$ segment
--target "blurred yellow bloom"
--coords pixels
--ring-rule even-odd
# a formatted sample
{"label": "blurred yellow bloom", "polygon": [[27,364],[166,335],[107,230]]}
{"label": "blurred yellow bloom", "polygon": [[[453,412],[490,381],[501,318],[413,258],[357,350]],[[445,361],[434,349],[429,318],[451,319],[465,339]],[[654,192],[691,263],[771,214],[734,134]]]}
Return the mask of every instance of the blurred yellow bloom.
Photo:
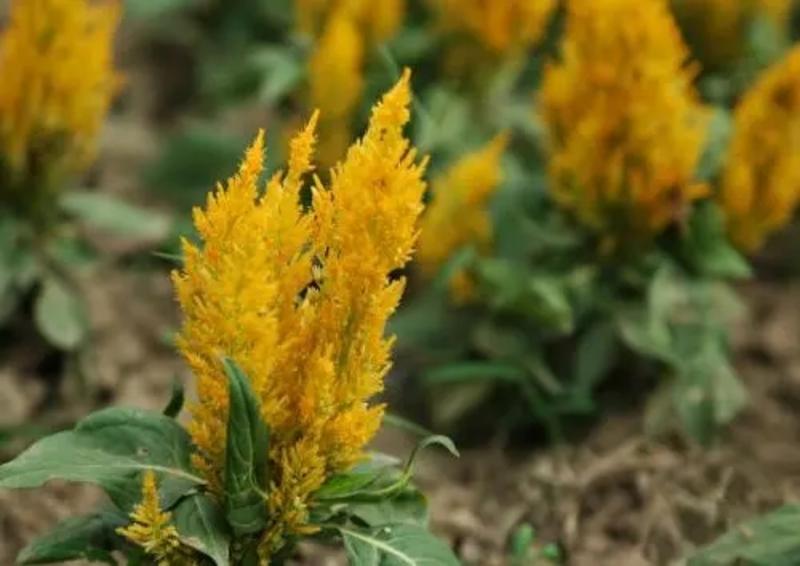
{"label": "blurred yellow bloom", "polygon": [[557,5],[557,0],[429,0],[443,30],[450,33],[463,34],[471,38],[493,54],[500,55],[521,52],[535,45],[541,40],[552,15]]}
{"label": "blurred yellow bloom", "polygon": [[[488,208],[489,200],[501,182],[501,158],[508,142],[508,136],[503,134],[496,137],[482,148],[465,156],[432,181],[432,200],[422,218],[417,261],[425,277],[432,277],[457,250],[467,245],[473,245],[481,252],[490,244],[492,228]],[[466,274],[460,273],[454,278],[453,289],[455,298],[462,301],[472,294],[472,287]]]}
{"label": "blurred yellow bloom", "polygon": [[672,0],[673,9],[689,42],[705,66],[714,68],[733,62],[741,56],[749,28],[757,17],[767,17],[775,26],[777,34],[787,32],[793,0]]}
{"label": "blurred yellow bloom", "polygon": [[344,13],[354,22],[359,34],[369,43],[376,44],[390,39],[402,25],[406,10],[406,0],[295,0],[295,8],[297,23],[300,30],[315,37],[321,34],[332,14],[337,13]]}
{"label": "blurred yellow bloom", "polygon": [[195,220],[203,245],[184,244],[184,269],[173,276],[185,319],[178,344],[198,380],[199,403],[193,408],[190,431],[198,450],[194,461],[216,491],[221,488],[227,415],[227,384],[219,356],[232,357],[248,375],[261,402],[262,415],[270,428],[271,485],[269,493],[270,526],[262,542],[262,556],[268,556],[290,536],[314,531],[309,525],[310,498],[331,474],[347,469],[362,458],[364,446],[379,428],[384,406],[368,404],[370,399],[382,390],[392,341],[384,337],[385,322],[399,302],[405,282],[389,276],[408,261],[416,239],[416,223],[422,208],[423,168],[402,132],[410,117],[410,77],[407,71],[397,85],[374,107],[366,135],[349,148],[345,160],[332,171],[328,189],[317,178],[309,211],[302,208],[303,177],[311,169],[316,115],[291,144],[288,172],[274,175],[262,195],[257,186],[263,167],[263,136],[259,136],[247,153],[238,174],[210,196],[205,210],[195,210]]}
{"label": "blurred yellow bloom", "polygon": [[143,474],[142,495],[142,502],[136,505],[130,516],[132,521],[129,526],[117,529],[117,533],[145,550],[158,566],[188,566],[194,563],[189,554],[182,548],[177,529],[171,523],[172,518],[171,513],[162,511],[160,504],[155,472],[148,470]]}
{"label": "blurred yellow bloom", "polygon": [[571,0],[568,5],[568,20],[561,61],[546,67],[539,103],[540,110],[549,129],[550,157],[549,169],[552,194],[557,201],[583,224],[598,233],[607,245],[614,246],[624,237],[632,237],[634,241],[654,235],[671,223],[682,218],[692,201],[706,194],[707,188],[692,180],[705,141],[708,113],[700,103],[692,86],[695,69],[686,67],[688,52],[663,0]]}
{"label": "blurred yellow bloom", "polygon": [[[97,134],[121,81],[113,68],[113,38],[119,19],[119,6],[115,3],[84,0],[16,0],[12,2],[9,24],[0,41],[0,160],[15,181],[27,179],[30,175],[49,176],[77,172],[89,164],[94,155]],[[48,168],[46,175],[36,168]]]}
{"label": "blurred yellow bloom", "polygon": [[336,12],[329,19],[309,61],[310,100],[312,107],[320,109],[322,116],[320,127],[319,163],[325,167],[330,167],[343,158],[352,137],[351,133],[352,123],[362,97],[364,82],[363,74],[364,54],[364,43],[351,17],[344,12]]}
{"label": "blurred yellow bloom", "polygon": [[766,71],[734,110],[735,129],[721,183],[720,200],[726,213],[729,232],[734,242],[744,250],[752,252],[758,248],[769,234],[789,221],[800,199],[800,47],[796,47],[786,58]]}

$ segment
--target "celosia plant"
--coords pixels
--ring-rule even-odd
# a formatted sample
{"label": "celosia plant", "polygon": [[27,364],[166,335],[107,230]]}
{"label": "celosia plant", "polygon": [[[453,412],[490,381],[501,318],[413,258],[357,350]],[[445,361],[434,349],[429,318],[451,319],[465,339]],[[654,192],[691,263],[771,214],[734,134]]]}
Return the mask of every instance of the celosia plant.
{"label": "celosia plant", "polygon": [[87,267],[89,254],[74,254],[75,249],[93,250],[81,237],[77,222],[104,230],[152,240],[165,236],[168,221],[95,192],[80,192],[68,190],[91,165],[96,153],[97,137],[121,80],[113,65],[113,44],[121,9],[116,1],[72,0],[13,0],[0,41],[0,239],[0,324],[14,325],[17,321],[32,318],[42,336],[53,346],[66,351],[78,350],[88,336],[87,319],[72,275],[78,267]]}
{"label": "celosia plant", "polygon": [[[508,135],[500,135],[479,150],[464,156],[432,181],[432,199],[422,219],[420,241],[417,260],[424,277],[429,279],[435,276],[452,255],[462,249],[469,247],[480,253],[490,248],[492,227],[488,209],[489,201],[501,182],[501,158],[508,143]],[[468,274],[462,272],[454,280],[453,293],[457,301],[467,300],[472,293]]]}
{"label": "celosia plant", "polygon": [[[313,536],[323,541],[344,540],[352,564],[369,564],[382,560],[406,563],[458,564],[449,549],[426,533],[420,497],[409,485],[412,459],[400,473],[364,450],[381,423],[384,406],[371,400],[381,391],[390,363],[391,339],[384,336],[384,324],[399,302],[405,283],[392,275],[409,260],[417,236],[416,223],[422,207],[424,163],[401,132],[409,119],[410,88],[408,72],[373,110],[366,134],[350,148],[345,159],[332,170],[327,186],[315,178],[312,203],[306,210],[300,202],[306,176],[311,170],[317,117],[292,141],[288,169],[271,177],[263,193],[258,186],[263,169],[263,135],[249,149],[237,174],[215,191],[194,215],[201,243],[184,242],[184,266],[173,276],[185,319],[178,346],[197,379],[198,401],[191,406],[188,433],[169,417],[143,411],[107,410],[88,417],[71,431],[46,438],[0,470],[0,488],[32,487],[54,478],[97,483],[107,490],[115,511],[76,522],[101,536],[76,540],[75,521],[23,550],[22,561],[40,563],[89,555],[105,557],[114,549],[164,565],[197,564],[281,564],[301,539]],[[438,442],[454,450],[449,440],[433,436],[422,443]],[[170,403],[169,414],[175,416],[180,403]]]}
{"label": "celosia plant", "polygon": [[[727,330],[737,309],[727,281],[748,275],[749,267],[725,234],[723,213],[714,201],[712,187],[721,161],[723,110],[712,111],[700,102],[693,84],[697,72],[664,0],[568,0],[561,47],[545,67],[536,97],[542,129],[537,147],[525,146],[521,130],[505,159],[507,176],[478,214],[467,202],[454,202],[442,221],[436,206],[443,192],[434,190],[431,209],[424,218],[420,254],[430,284],[394,322],[402,346],[412,350],[408,358],[426,364],[418,371],[433,400],[428,409],[436,426],[464,427],[472,432],[499,427],[523,431],[535,424],[558,440],[577,415],[590,415],[598,410],[597,387],[611,379],[629,395],[631,382],[660,384],[650,401],[647,424],[658,430],[680,426],[697,439],[706,441],[742,407],[746,395],[731,366]],[[464,253],[462,224],[491,217],[492,240],[474,246],[479,253]],[[468,302],[451,301],[452,287],[470,292]]]}
{"label": "celosia plant", "polygon": [[[708,188],[694,179],[706,136],[707,114],[692,86],[695,68],[687,65],[689,54],[663,0],[571,0],[569,7],[561,61],[547,67],[538,101],[550,134],[550,190],[558,203],[573,214],[580,223],[596,231],[610,247],[630,240],[637,244],[661,232],[666,226],[684,219],[692,202],[708,193]],[[620,20],[628,20],[630,25],[619,25]]]}
{"label": "celosia plant", "polygon": [[719,199],[727,218],[727,227],[733,241],[746,252],[755,252],[770,234],[783,226],[791,219],[800,198],[800,48],[795,48],[786,58],[765,72],[740,102],[734,112],[734,133],[720,182]]}
{"label": "celosia plant", "polygon": [[12,5],[9,23],[0,41],[0,67],[3,79],[0,88],[0,194],[2,202],[13,206],[41,222],[52,220],[55,198],[67,177],[81,172],[91,163],[95,152],[96,138],[121,79],[113,68],[113,38],[119,18],[118,6],[113,2],[97,3],[86,0],[15,0]]}

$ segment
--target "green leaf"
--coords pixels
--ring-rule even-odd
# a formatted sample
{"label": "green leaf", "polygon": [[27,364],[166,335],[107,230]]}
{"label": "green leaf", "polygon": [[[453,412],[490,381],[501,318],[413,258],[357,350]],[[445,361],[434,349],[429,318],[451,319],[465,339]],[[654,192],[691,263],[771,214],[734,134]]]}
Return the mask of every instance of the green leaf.
{"label": "green leaf", "polygon": [[305,78],[305,66],[303,56],[298,50],[282,47],[269,46],[258,49],[250,57],[250,63],[258,72],[262,78],[259,94],[260,101],[273,104],[296,90],[297,85]]}
{"label": "green leaf", "polygon": [[588,394],[606,375],[615,363],[618,350],[617,336],[613,324],[606,322],[592,324],[579,339],[575,356],[575,384],[584,393]]}
{"label": "green leaf", "polygon": [[183,384],[178,378],[173,378],[172,393],[170,400],[162,413],[171,418],[176,418],[180,413],[183,407],[185,400],[185,393]]}
{"label": "green leaf", "polygon": [[321,501],[346,499],[365,490],[387,478],[395,479],[397,475],[397,467],[399,460],[381,453],[372,453],[369,458],[348,471],[334,475],[328,479],[324,485],[315,493],[314,498]]}
{"label": "green leaf", "polygon": [[161,214],[131,205],[107,194],[92,192],[68,192],[62,198],[61,204],[65,211],[89,225],[98,229],[123,236],[151,240],[163,240],[170,232],[170,222],[169,218]]}
{"label": "green leaf", "polygon": [[211,558],[217,566],[228,566],[230,562],[230,552],[231,536],[222,511],[216,503],[209,496],[202,494],[194,494],[181,500],[172,512],[175,526],[183,543]]}
{"label": "green leaf", "polygon": [[743,278],[751,275],[751,269],[745,257],[738,252],[729,241],[724,226],[723,213],[717,205],[709,201],[696,207],[690,218],[688,229],[681,243],[684,254],[696,270],[705,275],[722,278]]}
{"label": "green leaf", "polygon": [[198,0],[125,0],[125,13],[132,18],[142,20],[151,20],[166,17],[185,9],[195,7],[199,5]]}
{"label": "green leaf", "polygon": [[423,378],[427,385],[479,382],[497,382],[516,383],[525,378],[526,373],[524,369],[508,363],[483,361],[470,361],[450,364],[424,372]]}
{"label": "green leaf", "polygon": [[225,475],[225,513],[228,522],[237,536],[255,533],[264,528],[267,523],[267,513],[265,488],[268,478],[269,430],[261,415],[259,402],[252,390],[248,378],[233,360],[225,359],[223,363],[229,382],[229,412],[227,432]]}
{"label": "green leaf", "polygon": [[368,530],[358,530],[342,527],[338,529],[342,536],[351,566],[458,566],[460,563],[449,547],[421,526],[406,525],[388,525],[380,528]]}
{"label": "green leaf", "polygon": [[402,493],[408,486],[413,476],[414,464],[419,453],[426,448],[435,445],[441,446],[448,450],[454,457],[459,457],[459,453],[451,439],[441,435],[432,435],[419,441],[415,447],[404,465],[402,472],[392,468],[379,468],[375,470],[359,468],[349,473],[337,476],[317,492],[316,499],[327,503],[342,502],[373,502],[382,501]]}
{"label": "green leaf", "polygon": [[730,113],[724,108],[715,106],[709,123],[705,148],[697,168],[696,178],[701,181],[712,181],[719,173],[724,163],[728,146],[733,129],[733,122]]}
{"label": "green leaf", "polygon": [[204,480],[193,473],[190,464],[191,444],[187,433],[172,419],[161,414],[133,409],[111,408],[92,414],[77,424],[74,429],[43,438],[37,442],[14,460],[0,467],[0,488],[33,488],[55,479],[96,484],[102,487],[121,510],[129,511],[141,498],[141,473],[151,469],[159,476],[159,489],[164,507],[169,508],[182,496],[204,485]]}
{"label": "green leaf", "polygon": [[766,515],[742,524],[693,556],[688,561],[688,566],[796,566],[800,561],[800,505],[787,505]]}
{"label": "green leaf", "polygon": [[444,448],[454,457],[459,458],[460,454],[454,443],[449,437],[442,435],[431,435],[419,441],[414,448],[405,465],[404,469],[407,473],[411,473],[417,457],[419,453],[425,449],[432,446],[439,446]]}
{"label": "green leaf", "polygon": [[62,522],[49,532],[33,541],[22,550],[16,559],[19,564],[46,564],[81,559],[94,562],[102,562],[112,565],[117,564],[111,553],[115,547],[117,540],[115,530],[128,522],[126,517],[117,512],[99,512],[87,516],[70,518]]}
{"label": "green leaf", "polygon": [[370,527],[377,527],[389,524],[408,524],[426,527],[429,520],[427,501],[424,495],[418,490],[409,486],[406,491],[394,497],[380,501],[348,504],[346,512],[352,517],[356,517]]}
{"label": "green leaf", "polygon": [[84,340],[88,333],[88,322],[82,301],[77,295],[62,282],[54,278],[49,278],[44,281],[42,289],[36,299],[34,307],[34,319],[38,329],[47,341],[57,347],[68,351],[75,350]]}
{"label": "green leaf", "polygon": [[704,332],[695,339],[700,343],[700,350],[692,355],[686,354],[676,369],[677,374],[673,397],[677,413],[687,432],[700,443],[708,443],[719,427],[729,422],[745,406],[747,399],[747,392],[735,374],[725,353],[714,335]]}

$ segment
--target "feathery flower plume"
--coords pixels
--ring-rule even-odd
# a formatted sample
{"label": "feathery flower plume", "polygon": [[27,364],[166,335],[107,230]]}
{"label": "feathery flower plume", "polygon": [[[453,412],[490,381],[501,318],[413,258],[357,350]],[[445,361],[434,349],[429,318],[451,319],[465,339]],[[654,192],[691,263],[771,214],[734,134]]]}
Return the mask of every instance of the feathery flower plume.
{"label": "feathery flower plume", "polygon": [[422,208],[424,162],[420,164],[402,129],[410,119],[410,76],[408,71],[374,108],[366,135],[350,147],[345,159],[331,172],[329,187],[316,178],[311,208],[304,210],[301,203],[305,175],[311,170],[316,114],[292,143],[288,171],[272,176],[263,194],[257,187],[263,168],[263,135],[259,136],[248,151],[238,173],[210,197],[204,210],[195,210],[195,222],[203,244],[184,243],[185,267],[173,276],[185,318],[178,345],[197,378],[199,402],[193,407],[190,432],[198,450],[193,459],[213,488],[219,491],[224,464],[225,432],[228,407],[227,383],[219,357],[233,358],[247,374],[261,403],[262,416],[270,428],[269,526],[261,543],[262,559],[266,559],[291,536],[314,531],[308,517],[313,494],[331,474],[348,469],[363,457],[363,448],[380,426],[384,408],[369,402],[383,388],[392,340],[384,336],[385,323],[398,304],[405,282],[389,277],[409,260],[417,235],[415,226]]}
{"label": "feathery flower plume", "polygon": [[707,188],[692,180],[706,136],[707,113],[692,86],[695,70],[685,65],[689,55],[664,0],[571,0],[568,4],[568,20],[561,61],[547,66],[538,105],[549,130],[550,155],[549,169],[552,194],[559,204],[604,239],[605,245],[616,246],[624,236],[635,241],[655,235],[671,223],[682,218],[692,201],[706,194]]}
{"label": "feathery flower plume", "polygon": [[[421,220],[421,230],[417,260],[423,274],[431,278],[454,252],[466,245],[473,245],[480,251],[486,250],[491,241],[492,226],[488,208],[489,201],[501,182],[501,159],[508,142],[508,134],[500,134],[481,149],[464,156],[432,181],[432,200]],[[457,299],[466,299],[470,294],[470,286],[465,279],[466,274],[458,274],[455,279],[454,293]]]}
{"label": "feathery flower plume", "polygon": [[[119,19],[119,8],[116,3],[81,0],[16,0],[12,2],[8,27],[0,39],[0,68],[3,74],[0,89],[0,171],[6,178],[4,185],[19,193],[45,185],[50,189],[62,176],[79,172],[90,163],[94,155],[97,134],[120,83],[120,78],[113,69],[113,38]],[[31,194],[18,194],[18,198],[34,198]]]}
{"label": "feathery flower plume", "polygon": [[735,130],[722,178],[719,199],[726,214],[729,233],[734,242],[743,250],[753,252],[759,248],[768,235],[789,221],[800,199],[800,48],[795,47],[786,58],[765,71],[754,86],[745,95],[735,110],[734,117]]}
{"label": "feathery flower plume", "polygon": [[351,139],[352,123],[362,96],[364,81],[363,75],[364,53],[363,40],[352,18],[344,11],[338,11],[331,15],[309,61],[310,93],[311,106],[320,109],[322,116],[320,127],[319,163],[325,167],[330,167],[343,157]]}
{"label": "feathery flower plume", "polygon": [[158,566],[189,566],[194,563],[189,553],[182,547],[177,530],[171,522],[172,518],[171,513],[161,511],[156,476],[152,470],[148,470],[143,474],[142,493],[142,501],[134,507],[133,511],[130,515],[132,522],[129,526],[117,529],[117,533],[137,545],[143,548],[148,555],[153,558]]}
{"label": "feathery flower plume", "polygon": [[378,44],[391,38],[401,26],[406,13],[406,0],[381,0],[377,2],[372,0],[295,0],[295,10],[298,29],[317,38],[322,32],[333,13],[342,12],[349,16],[366,42],[373,44]]}

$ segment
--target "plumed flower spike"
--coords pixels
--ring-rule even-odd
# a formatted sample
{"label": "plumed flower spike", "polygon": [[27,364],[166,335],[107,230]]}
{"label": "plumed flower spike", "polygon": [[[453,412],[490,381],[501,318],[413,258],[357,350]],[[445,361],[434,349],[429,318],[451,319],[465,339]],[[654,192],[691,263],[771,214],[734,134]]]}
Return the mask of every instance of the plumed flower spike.
{"label": "plumed flower spike", "polygon": [[319,160],[326,167],[331,166],[343,157],[351,138],[351,132],[354,115],[360,102],[364,85],[363,71],[364,55],[364,41],[357,28],[357,24],[345,10],[333,12],[326,22],[321,36],[309,61],[309,73],[310,99],[312,106],[321,109],[320,140]]}
{"label": "plumed flower spike", "polygon": [[23,175],[33,165],[60,169],[67,173],[79,172],[94,157],[96,137],[113,97],[120,85],[120,78],[113,69],[113,36],[119,20],[119,5],[113,1],[99,2],[87,0],[13,0],[9,23],[0,41],[0,68],[3,74],[0,89],[0,152],[12,175]]}
{"label": "plumed flower spike", "polygon": [[[491,219],[489,213],[489,201],[501,182],[501,159],[508,142],[508,134],[500,134],[479,150],[466,155],[432,181],[432,200],[422,219],[420,241],[417,260],[424,275],[431,278],[456,250],[469,245],[474,246],[479,252],[485,251],[491,241],[492,233]],[[466,274],[458,274],[454,288],[456,300],[468,299],[470,286]]]}
{"label": "plumed flower spike", "polygon": [[570,0],[561,61],[547,67],[539,100],[540,110],[549,131],[550,152],[549,167],[551,188],[554,198],[579,221],[613,246],[626,239],[636,245],[660,232],[669,224],[682,219],[692,201],[706,194],[707,189],[692,180],[705,140],[708,115],[692,86],[695,70],[685,65],[689,55],[664,0]]}
{"label": "plumed flower spike", "polygon": [[308,517],[313,494],[331,474],[345,470],[363,458],[363,448],[381,424],[383,406],[368,403],[382,388],[389,361],[391,341],[384,337],[385,322],[398,304],[403,281],[390,279],[390,274],[405,264],[412,252],[424,189],[423,168],[401,131],[409,119],[410,89],[408,72],[376,107],[366,136],[351,147],[342,163],[331,174],[329,188],[316,178],[311,207],[307,210],[301,205],[305,178],[311,170],[317,114],[290,144],[289,171],[274,174],[263,193],[257,186],[263,165],[263,135],[257,136],[238,173],[210,197],[204,210],[194,213],[203,244],[184,243],[184,269],[173,276],[184,317],[178,345],[198,380],[198,402],[192,409],[190,429],[197,451],[193,459],[214,490],[221,491],[228,403],[227,382],[220,361],[221,355],[234,359],[246,372],[261,403],[262,416],[270,428],[270,454],[269,525],[260,544],[264,561],[290,537],[315,531]]}
{"label": "plumed flower spike", "polygon": [[160,504],[155,472],[148,470],[143,474],[142,493],[142,501],[136,505],[130,516],[132,523],[126,527],[117,529],[117,533],[143,549],[160,566],[188,566],[193,563],[189,553],[182,547],[177,530],[171,522],[172,518],[171,513],[162,511]]}
{"label": "plumed flower spike", "polygon": [[733,241],[743,250],[753,252],[761,246],[766,237],[789,221],[800,200],[800,48],[795,48],[785,59],[768,69],[741,101],[735,110],[734,119],[735,129],[721,183],[720,200],[727,217],[728,230]]}
{"label": "plumed flower spike", "polygon": [[442,29],[447,32],[461,34],[471,38],[489,52],[496,55],[508,55],[522,52],[540,42],[557,4],[556,0],[428,0],[437,15]]}
{"label": "plumed flower spike", "polygon": [[357,27],[360,36],[373,45],[390,39],[397,31],[401,25],[405,16],[406,9],[406,0],[382,0],[378,2],[371,0],[295,0],[294,5],[297,24],[301,32],[316,36],[320,35],[331,15],[336,12],[345,14]]}

